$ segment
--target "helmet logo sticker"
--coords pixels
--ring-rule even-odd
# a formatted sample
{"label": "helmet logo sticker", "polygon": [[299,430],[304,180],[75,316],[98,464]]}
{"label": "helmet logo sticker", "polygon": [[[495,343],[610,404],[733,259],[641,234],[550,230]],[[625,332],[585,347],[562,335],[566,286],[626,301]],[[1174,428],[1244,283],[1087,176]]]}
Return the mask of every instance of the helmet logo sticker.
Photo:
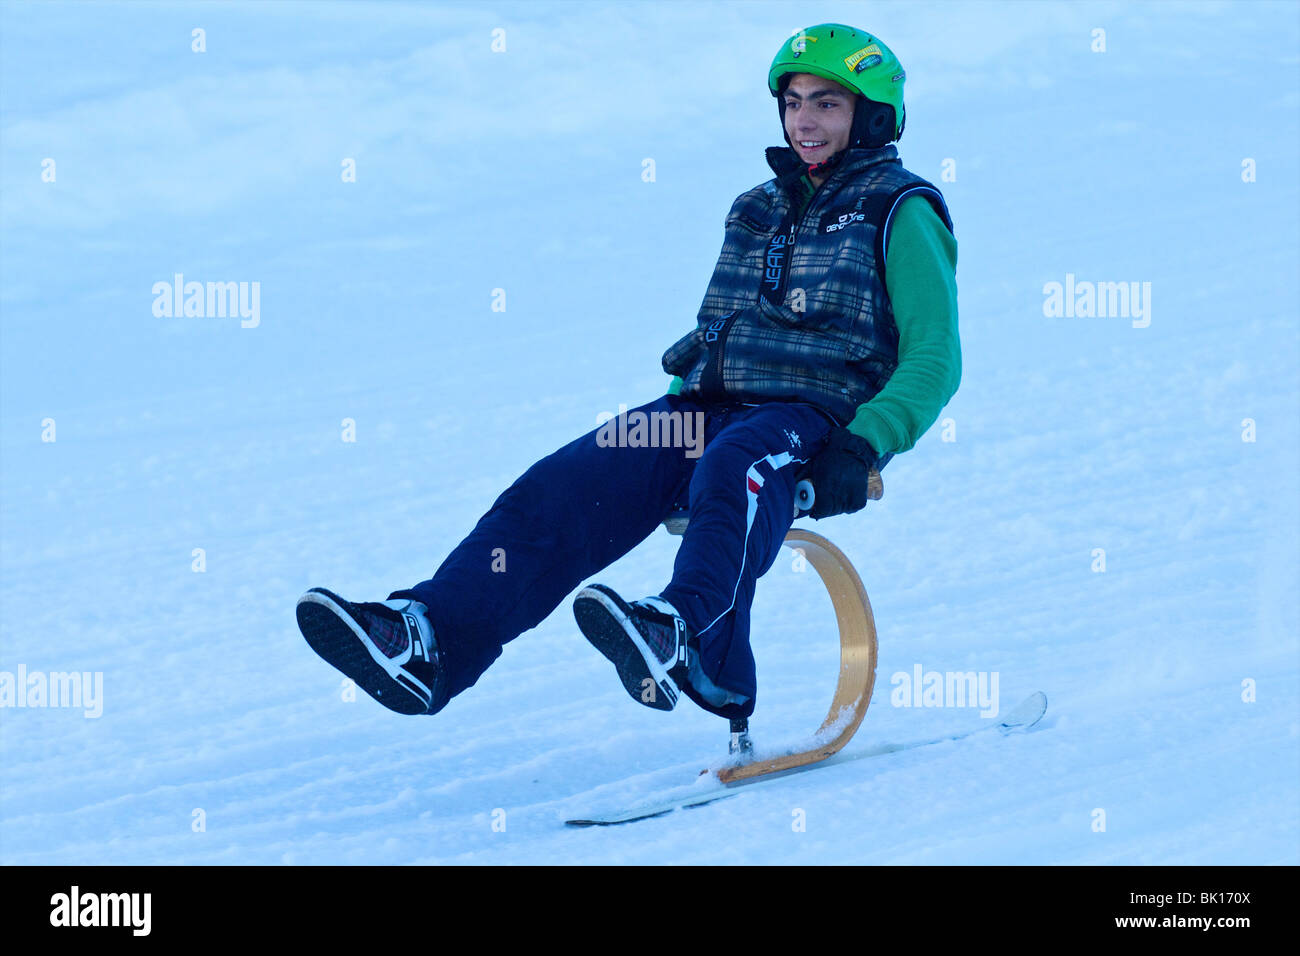
{"label": "helmet logo sticker", "polygon": [[844,58],[844,63],[846,68],[856,73],[879,64],[883,59],[880,48],[877,44],[873,43]]}

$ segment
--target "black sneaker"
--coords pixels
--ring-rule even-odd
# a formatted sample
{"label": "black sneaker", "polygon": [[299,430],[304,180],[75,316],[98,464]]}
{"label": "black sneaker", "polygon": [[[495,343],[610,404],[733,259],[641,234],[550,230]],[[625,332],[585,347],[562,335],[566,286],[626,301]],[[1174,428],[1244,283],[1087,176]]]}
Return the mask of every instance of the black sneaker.
{"label": "black sneaker", "polygon": [[668,711],[674,708],[680,696],[678,679],[686,679],[688,627],[670,603],[655,595],[629,604],[607,586],[594,584],[578,592],[573,608],[576,620],[584,635],[615,666],[623,685],[633,699],[651,708]]}
{"label": "black sneaker", "polygon": [[425,606],[413,600],[397,600],[353,604],[323,588],[312,588],[298,600],[296,612],[298,625],[311,648],[384,706],[399,713],[415,715],[435,712],[445,704],[443,669]]}

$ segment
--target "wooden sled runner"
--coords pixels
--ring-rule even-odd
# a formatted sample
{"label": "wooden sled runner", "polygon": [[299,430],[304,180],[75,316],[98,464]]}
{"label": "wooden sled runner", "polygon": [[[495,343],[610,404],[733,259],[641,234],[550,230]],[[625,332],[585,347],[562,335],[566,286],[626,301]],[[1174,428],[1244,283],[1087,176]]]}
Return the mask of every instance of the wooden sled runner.
{"label": "wooden sled runner", "polygon": [[[786,547],[802,551],[819,576],[829,593],[837,619],[841,650],[838,682],[826,717],[814,737],[818,740],[828,728],[838,723],[843,726],[832,740],[807,750],[770,759],[758,760],[724,768],[716,772],[717,778],[724,783],[781,771],[816,762],[831,756],[851,740],[865,716],[873,690],[877,658],[877,636],[868,596],[857,572],[843,552],[822,535],[800,528],[791,528],[784,541]],[[851,709],[847,720],[843,719],[843,708]]]}
{"label": "wooden sled runner", "polygon": [[[817,762],[832,756],[851,741],[866,714],[873,690],[878,653],[876,629],[868,596],[859,576],[848,557],[824,536],[803,528],[791,528],[783,542],[786,547],[803,552],[829,593],[837,620],[841,651],[838,682],[825,720],[812,739],[818,742],[805,750],[775,757],[744,761],[744,756],[749,750],[747,721],[732,721],[732,753],[740,756],[742,762],[716,770],[716,778],[724,784],[788,770]],[[684,534],[688,517],[684,512],[672,516],[663,523],[671,534]],[[883,496],[883,484],[878,472],[872,469],[868,487],[868,499],[875,500]],[[822,739],[829,729],[838,725],[840,730],[828,741]]]}

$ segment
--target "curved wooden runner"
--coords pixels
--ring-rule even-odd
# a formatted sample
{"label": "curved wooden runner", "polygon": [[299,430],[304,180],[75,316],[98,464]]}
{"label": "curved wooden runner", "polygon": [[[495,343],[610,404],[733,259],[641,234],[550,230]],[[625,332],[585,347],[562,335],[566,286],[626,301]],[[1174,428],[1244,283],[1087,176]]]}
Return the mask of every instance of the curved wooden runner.
{"label": "curved wooden runner", "polygon": [[799,767],[825,759],[847,744],[861,724],[869,705],[874,684],[877,656],[877,639],[872,610],[864,587],[853,565],[841,550],[820,534],[800,528],[791,528],[783,542],[788,548],[802,550],[827,588],[837,617],[841,648],[841,659],[838,683],[827,716],[815,736],[819,736],[842,719],[844,707],[852,709],[835,738],[807,750],[721,769],[716,774],[718,780],[725,783]]}

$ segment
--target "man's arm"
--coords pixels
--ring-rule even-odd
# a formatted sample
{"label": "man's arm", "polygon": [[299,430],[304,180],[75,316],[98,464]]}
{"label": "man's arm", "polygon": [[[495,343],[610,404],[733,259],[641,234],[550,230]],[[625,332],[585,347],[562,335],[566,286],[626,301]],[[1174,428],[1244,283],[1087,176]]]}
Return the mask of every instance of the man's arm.
{"label": "man's arm", "polygon": [[895,215],[888,241],[886,283],[900,337],[898,366],[883,389],[869,401],[859,406],[848,430],[867,440],[879,455],[908,451],[933,423],[959,386],[961,370],[956,281],[957,243],[927,200],[915,195],[903,201]]}

